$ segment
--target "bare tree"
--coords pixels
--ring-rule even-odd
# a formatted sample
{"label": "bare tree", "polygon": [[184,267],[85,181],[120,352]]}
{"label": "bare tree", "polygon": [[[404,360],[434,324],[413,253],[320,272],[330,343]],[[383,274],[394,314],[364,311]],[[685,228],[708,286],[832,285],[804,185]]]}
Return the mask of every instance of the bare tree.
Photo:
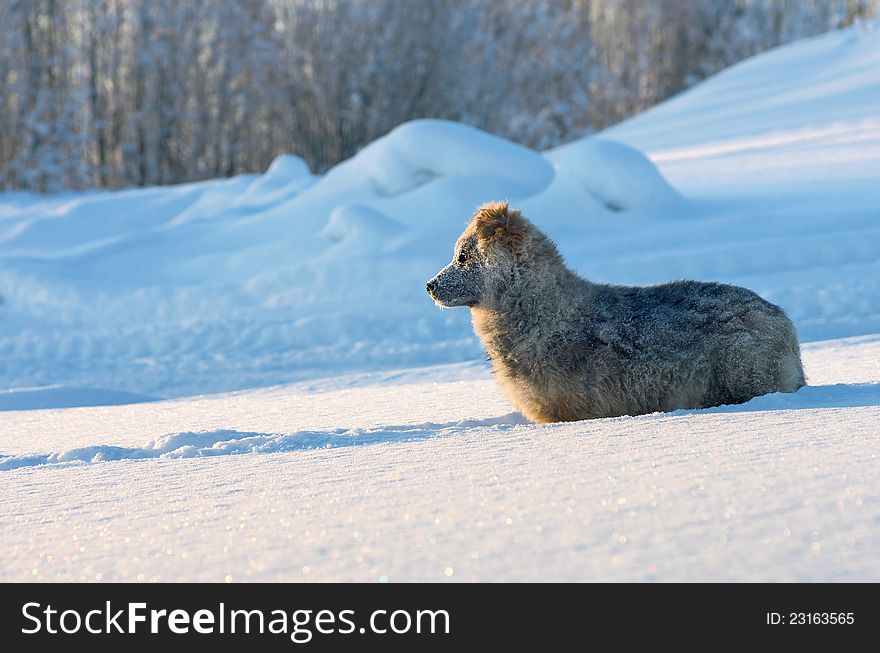
{"label": "bare tree", "polygon": [[769,47],[877,15],[878,0],[189,0],[0,0],[0,188],[45,192],[68,188],[164,184],[263,170],[277,154],[292,152],[304,157],[315,170],[322,171],[403,122],[424,116],[462,121],[537,148],[546,148],[611,124],[648,107],[728,65]]}

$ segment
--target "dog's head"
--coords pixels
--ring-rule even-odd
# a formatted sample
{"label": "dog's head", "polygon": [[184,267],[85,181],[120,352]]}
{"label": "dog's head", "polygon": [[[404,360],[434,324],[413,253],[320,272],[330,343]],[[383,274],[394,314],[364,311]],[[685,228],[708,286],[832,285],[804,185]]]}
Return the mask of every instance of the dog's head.
{"label": "dog's head", "polygon": [[426,284],[427,291],[437,304],[443,307],[467,306],[474,307],[491,303],[503,286],[504,280],[512,277],[512,270],[528,258],[528,247],[534,228],[518,211],[510,210],[506,202],[488,203],[479,208],[455,245],[452,261]]}

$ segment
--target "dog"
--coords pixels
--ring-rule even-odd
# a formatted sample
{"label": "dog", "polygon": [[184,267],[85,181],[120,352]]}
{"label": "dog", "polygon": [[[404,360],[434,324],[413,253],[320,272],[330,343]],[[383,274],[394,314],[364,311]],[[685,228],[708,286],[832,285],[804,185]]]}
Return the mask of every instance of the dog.
{"label": "dog", "polygon": [[541,423],[633,415],[740,403],[771,392],[793,392],[806,384],[796,330],[782,309],[745,288],[718,283],[686,280],[644,287],[597,284],[583,279],[567,267],[552,240],[506,203],[496,202],[480,206],[455,245],[453,260],[425,285],[429,294],[440,307],[469,307],[474,329],[485,348],[497,380],[506,396],[527,419]]}

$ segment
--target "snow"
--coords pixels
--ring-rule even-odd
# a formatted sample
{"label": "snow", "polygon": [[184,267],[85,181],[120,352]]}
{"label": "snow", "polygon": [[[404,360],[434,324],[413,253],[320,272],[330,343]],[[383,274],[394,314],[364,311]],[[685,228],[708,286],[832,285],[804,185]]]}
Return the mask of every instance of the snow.
{"label": "snow", "polygon": [[631,210],[641,208],[657,208],[676,201],[679,196],[653,164],[641,151],[618,142],[595,137],[585,139],[561,146],[548,152],[546,156],[556,164],[556,168],[571,176],[583,184],[586,190],[608,208],[614,211]]}
{"label": "snow", "polygon": [[357,204],[342,204],[332,212],[327,223],[320,233],[338,245],[328,251],[335,255],[349,256],[357,252],[378,254],[393,250],[398,237],[404,230],[403,225],[392,220],[368,206]]}
{"label": "snow", "polygon": [[13,388],[0,390],[0,411],[9,410],[22,410],[90,406],[107,406],[154,401],[155,398],[135,393],[95,388],[73,388],[55,385],[30,388]]}
{"label": "snow", "polygon": [[880,61],[879,33],[876,24],[867,29],[842,30],[791,44],[745,61],[721,73],[683,94],[605,132],[605,136],[647,150],[673,185],[695,192],[730,195],[732,190],[752,195],[771,192],[781,187],[790,195],[811,194],[811,184],[821,184],[822,195],[836,191],[852,200],[857,192],[872,203],[877,200],[876,166],[880,153],[880,120],[876,108],[880,92],[880,78],[875,74]]}
{"label": "snow", "polygon": [[[847,30],[789,45],[745,62],[604,133],[541,154],[464,125],[428,119],[403,125],[323,175],[313,175],[297,156],[280,157],[265,174],[161,188],[39,196],[12,193],[0,196],[0,436],[0,580],[499,580],[867,580],[880,578],[877,434],[880,414],[880,84],[873,72],[880,61],[880,31]],[[769,395],[740,406],[554,425],[531,425],[511,409],[487,371],[466,310],[438,311],[423,290],[424,282],[449,261],[454,241],[477,204],[505,198],[555,238],[571,267],[594,281],[647,284],[685,277],[744,284],[787,309],[801,334],[809,386],[792,395]]]}
{"label": "snow", "polygon": [[469,126],[438,120],[417,120],[402,125],[369,145],[349,161],[342,164],[328,174],[325,184],[335,186],[339,179],[354,178],[361,182],[368,180],[379,194],[385,196],[401,195],[439,178],[474,176],[492,176],[511,183],[511,188],[523,194],[532,194],[543,189],[553,177],[552,167],[543,156],[524,147]]}
{"label": "snow", "polygon": [[4,430],[14,454],[0,462],[0,487],[5,505],[0,521],[0,566],[4,580],[313,580],[396,581],[709,580],[865,580],[877,577],[880,512],[877,496],[880,384],[852,374],[845,366],[833,373],[841,351],[859,360],[877,356],[880,338],[813,345],[804,352],[811,385],[795,395],[760,397],[732,412],[710,411],[534,426],[513,415],[484,366],[455,366],[328,382],[318,389],[297,385],[159,403],[113,407],[7,413]]}

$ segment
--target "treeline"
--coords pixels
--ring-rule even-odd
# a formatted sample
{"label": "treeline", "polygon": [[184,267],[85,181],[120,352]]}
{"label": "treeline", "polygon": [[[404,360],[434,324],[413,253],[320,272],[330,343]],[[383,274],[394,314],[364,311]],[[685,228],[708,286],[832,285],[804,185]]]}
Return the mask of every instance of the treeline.
{"label": "treeline", "polygon": [[320,172],[406,120],[428,116],[462,121],[537,148],[545,148],[611,124],[640,111],[736,61],[776,45],[876,15],[879,0],[0,0],[0,188],[47,192],[61,189],[166,184],[263,170],[278,153],[297,153]]}

